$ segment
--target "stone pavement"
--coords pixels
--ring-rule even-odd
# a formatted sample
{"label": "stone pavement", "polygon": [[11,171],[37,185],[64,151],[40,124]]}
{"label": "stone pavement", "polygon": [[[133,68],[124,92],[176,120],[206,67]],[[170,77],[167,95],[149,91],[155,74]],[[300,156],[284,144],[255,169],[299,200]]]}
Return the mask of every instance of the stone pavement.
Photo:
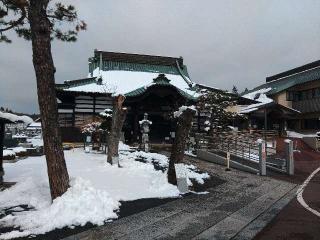
{"label": "stone pavement", "polygon": [[[316,240],[320,239],[320,217],[308,211],[294,198],[267,226],[267,227],[256,236],[255,240],[267,240],[271,239],[288,240]],[[301,150],[301,152],[295,152],[295,174],[293,177],[279,176],[274,176],[288,181],[301,184],[312,172],[320,166],[320,153],[309,150]],[[306,203],[313,209],[320,212],[320,173],[318,172],[306,187],[303,193],[303,197]]]}
{"label": "stone pavement", "polygon": [[196,165],[201,169],[226,181],[226,182],[214,188],[207,189],[208,194],[195,194],[187,196],[157,207],[126,217],[96,228],[65,238],[65,240],[91,240],[114,239],[222,239],[251,239],[294,197],[296,189],[295,184],[273,179],[269,177],[262,177],[234,170],[228,172],[221,166],[187,157],[185,161]]}

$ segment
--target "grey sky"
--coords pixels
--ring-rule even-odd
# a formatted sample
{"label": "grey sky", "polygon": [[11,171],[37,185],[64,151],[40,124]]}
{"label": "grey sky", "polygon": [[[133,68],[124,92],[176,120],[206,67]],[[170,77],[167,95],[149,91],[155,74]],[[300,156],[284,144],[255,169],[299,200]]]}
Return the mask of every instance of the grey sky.
{"label": "grey sky", "polygon": [[[242,91],[245,87],[251,88],[265,81],[265,77],[319,59],[320,47],[320,1],[316,0],[219,0],[103,0],[75,0],[67,2],[73,2],[79,10],[80,17],[88,23],[88,31],[80,34],[78,43],[69,43],[53,42],[53,55],[57,70],[56,81],[61,82],[67,79],[74,79],[85,77],[88,71],[87,59],[92,56],[94,48],[109,51],[114,51],[174,56],[183,56],[193,81],[225,89],[231,89],[234,84]],[[14,37],[12,44],[0,44],[0,104],[18,111],[33,112],[38,112],[35,77],[32,62],[31,43]]]}

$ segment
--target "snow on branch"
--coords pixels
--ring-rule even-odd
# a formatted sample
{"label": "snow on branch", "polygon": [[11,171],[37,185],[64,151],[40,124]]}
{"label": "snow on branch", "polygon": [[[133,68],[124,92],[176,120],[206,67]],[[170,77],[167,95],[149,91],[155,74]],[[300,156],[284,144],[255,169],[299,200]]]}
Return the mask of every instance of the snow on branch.
{"label": "snow on branch", "polygon": [[176,118],[180,117],[180,116],[185,110],[189,109],[195,111],[197,111],[195,106],[193,105],[191,106],[181,106],[178,111],[175,111],[174,114],[174,118]]}

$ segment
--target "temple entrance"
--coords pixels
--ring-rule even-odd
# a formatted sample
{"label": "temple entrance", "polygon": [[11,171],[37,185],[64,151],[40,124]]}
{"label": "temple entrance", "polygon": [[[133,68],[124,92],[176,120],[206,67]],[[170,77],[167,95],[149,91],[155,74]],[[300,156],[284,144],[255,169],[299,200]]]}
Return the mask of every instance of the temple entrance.
{"label": "temple entrance", "polygon": [[136,142],[140,142],[141,136],[139,121],[143,120],[144,113],[148,113],[148,118],[151,122],[149,137],[151,143],[171,143],[174,136],[176,121],[173,117],[173,112],[177,110],[181,106],[187,104],[187,99],[179,93],[177,89],[171,85],[155,85],[148,88],[146,92],[140,96],[126,99],[126,104],[129,109],[126,122],[125,131],[125,135],[127,142],[131,143]]}

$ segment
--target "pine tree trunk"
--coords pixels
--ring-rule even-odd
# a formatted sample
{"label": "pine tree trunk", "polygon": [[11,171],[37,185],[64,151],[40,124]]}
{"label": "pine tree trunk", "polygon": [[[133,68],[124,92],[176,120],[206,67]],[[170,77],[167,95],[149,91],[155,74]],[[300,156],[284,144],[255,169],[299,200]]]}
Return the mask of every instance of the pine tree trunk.
{"label": "pine tree trunk", "polygon": [[174,164],[182,162],[186,145],[186,143],[190,130],[192,126],[192,122],[195,111],[191,109],[187,108],[180,116],[178,119],[177,125],[176,136],[174,142],[172,146],[171,154],[169,162],[168,177],[168,182],[172,184],[177,185],[177,182],[175,168]]}
{"label": "pine tree trunk", "polygon": [[111,129],[108,140],[108,153],[107,160],[111,165],[112,163],[112,157],[117,157],[118,155],[118,149],[120,138],[121,132],[123,125],[124,122],[126,118],[127,109],[126,108],[122,108],[123,100],[124,102],[124,97],[120,95],[120,96],[115,97],[113,101],[113,107],[112,122]]}
{"label": "pine tree trunk", "polygon": [[58,123],[57,102],[56,97],[54,73],[55,75],[55,69],[52,57],[50,36],[51,30],[50,22],[46,14],[49,0],[30,0],[30,4],[28,16],[30,24],[32,40],[33,59],[33,63],[36,75],[37,83],[38,100],[41,118],[44,143],[44,151],[46,156],[47,168],[52,200],[66,192],[69,186],[69,178],[63,152],[60,129]]}
{"label": "pine tree trunk", "polygon": [[5,125],[4,123],[0,123],[0,184],[2,183],[3,179],[4,172],[3,165],[3,146],[5,130]]}

